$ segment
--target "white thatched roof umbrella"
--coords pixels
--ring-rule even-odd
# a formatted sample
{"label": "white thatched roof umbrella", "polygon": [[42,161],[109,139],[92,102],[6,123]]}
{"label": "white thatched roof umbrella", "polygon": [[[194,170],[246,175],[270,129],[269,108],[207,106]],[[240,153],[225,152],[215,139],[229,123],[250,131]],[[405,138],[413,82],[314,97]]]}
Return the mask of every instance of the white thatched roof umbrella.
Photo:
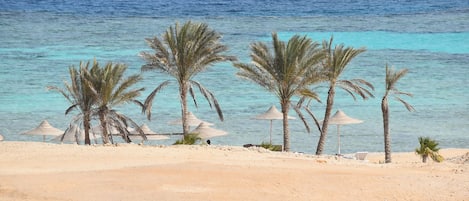
{"label": "white thatched roof umbrella", "polygon": [[329,119],[329,124],[336,125],[337,125],[338,143],[338,155],[340,155],[340,125],[352,124],[356,124],[364,122],[361,120],[352,118],[346,115],[343,111],[339,110]]}
{"label": "white thatched roof umbrella", "polygon": [[[98,134],[102,135],[102,128],[101,124],[99,124],[95,126],[90,129],[90,131],[94,134]],[[112,126],[109,126],[107,131],[108,131],[109,134],[118,134],[119,132],[116,127]]]}
{"label": "white thatched roof umbrella", "polygon": [[[197,126],[201,124],[199,123],[205,123],[207,125],[212,125],[214,124],[198,119],[192,112],[188,112],[187,117],[187,122],[189,125],[190,126]],[[181,118],[174,120],[168,123],[170,124],[173,125],[182,125],[182,119]]]}
{"label": "white thatched roof umbrella", "polygon": [[[77,137],[79,139],[84,139],[84,132],[80,130],[80,128],[75,124],[73,124],[62,134],[52,139],[52,141],[61,142],[74,142],[78,143],[77,141]],[[77,135],[79,136],[76,136]]]}
{"label": "white thatched roof umbrella", "polygon": [[[147,140],[162,140],[169,139],[169,137],[163,135],[159,135],[155,132],[150,129],[146,124],[144,124],[140,126],[140,128],[143,132],[145,134],[149,134],[145,136],[147,137]],[[143,137],[139,136],[132,136],[130,137],[134,140]],[[131,130],[131,134],[139,134],[136,130],[135,128],[132,132]],[[142,142],[143,142],[143,140],[142,138]]]}
{"label": "white thatched roof umbrella", "polygon": [[33,129],[22,133],[22,134],[29,135],[42,135],[43,137],[43,141],[45,141],[45,136],[47,135],[56,136],[64,134],[64,131],[61,130],[50,125],[47,120],[43,120],[38,127],[37,127]]}
{"label": "white thatched roof umbrella", "polygon": [[[92,134],[93,135],[95,139],[96,145],[97,143],[97,138],[102,138],[103,136],[103,130],[101,124],[97,124],[96,126],[92,127],[91,126],[90,133],[90,138]],[[107,130],[109,136],[107,136],[111,139],[112,139],[112,135],[119,134],[120,134],[119,130],[115,127],[110,125],[108,125]]]}
{"label": "white thatched roof umbrella", "polygon": [[[272,144],[272,128],[273,120],[282,120],[283,118],[283,113],[277,110],[277,109],[273,104],[267,111],[255,117],[257,119],[271,120],[270,121],[270,144]],[[294,117],[288,116],[288,119],[295,119]]]}
{"label": "white thatched roof umbrella", "polygon": [[[52,139],[52,141],[61,142],[73,142],[78,143],[78,141],[84,141],[85,139],[85,133],[83,129],[80,129],[79,125],[73,124],[66,130],[64,134],[58,136]],[[99,135],[97,136],[93,134],[92,129],[90,131],[90,139],[92,136],[91,136],[92,134],[95,141],[96,145],[97,143],[97,138],[101,137]]]}
{"label": "white thatched roof umbrella", "polygon": [[195,133],[199,135],[197,136],[203,139],[206,139],[220,136],[227,135],[227,132],[209,127],[209,125],[203,122],[201,123],[200,123],[198,127],[191,131],[190,133]]}

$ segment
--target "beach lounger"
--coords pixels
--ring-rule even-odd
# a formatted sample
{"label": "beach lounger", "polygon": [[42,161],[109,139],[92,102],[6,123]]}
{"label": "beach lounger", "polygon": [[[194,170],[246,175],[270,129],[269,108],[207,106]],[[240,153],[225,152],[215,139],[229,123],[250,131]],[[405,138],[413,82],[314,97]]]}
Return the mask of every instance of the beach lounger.
{"label": "beach lounger", "polygon": [[366,159],[368,152],[356,152],[355,157],[357,160],[364,160],[362,161],[366,160]]}

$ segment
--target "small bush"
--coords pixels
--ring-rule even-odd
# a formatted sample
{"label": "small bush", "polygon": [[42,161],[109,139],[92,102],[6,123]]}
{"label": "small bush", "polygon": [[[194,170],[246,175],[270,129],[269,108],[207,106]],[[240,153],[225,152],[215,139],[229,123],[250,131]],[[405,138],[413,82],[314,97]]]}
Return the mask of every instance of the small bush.
{"label": "small bush", "polygon": [[282,146],[280,145],[274,145],[270,143],[266,142],[262,142],[260,146],[261,147],[262,147],[271,151],[283,151],[282,148]]}
{"label": "small bush", "polygon": [[186,134],[188,135],[184,135],[182,139],[177,140],[173,145],[192,145],[196,144],[202,140],[198,135],[199,134]]}

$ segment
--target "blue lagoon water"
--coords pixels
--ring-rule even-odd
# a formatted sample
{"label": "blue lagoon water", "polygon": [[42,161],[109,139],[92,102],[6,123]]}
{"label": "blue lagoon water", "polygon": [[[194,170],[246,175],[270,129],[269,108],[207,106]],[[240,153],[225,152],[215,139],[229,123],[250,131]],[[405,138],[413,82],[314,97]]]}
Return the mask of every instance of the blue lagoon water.
{"label": "blue lagoon water", "polygon": [[[375,84],[374,99],[354,101],[352,97],[343,92],[336,94],[335,110],[340,109],[351,116],[365,121],[361,124],[341,126],[342,152],[369,151],[383,151],[382,121],[380,103],[384,90],[385,65],[389,64],[398,69],[407,68],[411,71],[399,84],[398,89],[415,94],[413,98],[403,97],[418,110],[410,113],[397,101],[391,102],[391,123],[392,145],[394,151],[411,151],[418,145],[417,136],[429,136],[439,141],[442,147],[460,147],[469,148],[469,95],[467,78],[469,73],[469,2],[465,0],[445,1],[356,1],[346,0],[331,3],[327,1],[256,1],[252,0],[230,1],[130,1],[126,0],[114,1],[97,0],[89,1],[64,0],[24,1],[2,0],[0,5],[0,133],[8,140],[43,140],[35,137],[18,135],[24,131],[32,128],[45,118],[54,126],[65,129],[73,115],[65,116],[64,111],[69,105],[59,93],[45,90],[48,85],[63,86],[63,81],[68,81],[68,67],[95,58],[102,63],[109,61],[129,64],[129,74],[139,73],[143,60],[137,56],[139,52],[150,50],[143,39],[159,35],[174,23],[189,20],[208,23],[210,27],[223,34],[223,42],[230,47],[229,53],[245,62],[249,62],[249,44],[256,41],[269,41],[271,32],[278,32],[283,41],[295,34],[305,34],[318,42],[333,36],[336,42],[355,47],[366,47],[367,51],[354,60],[343,75],[343,79],[362,78]],[[236,69],[229,63],[220,63],[195,78],[213,91],[220,103],[225,115],[225,122],[220,122],[212,109],[201,98],[199,109],[190,104],[191,109],[199,118],[215,123],[216,128],[228,131],[229,135],[212,139],[213,144],[241,145],[248,143],[258,143],[269,140],[269,121],[255,120],[254,116],[265,111],[272,103],[279,107],[276,97],[254,84],[236,77]],[[181,128],[167,123],[179,117],[180,112],[176,86],[172,85],[157,96],[151,121],[146,120],[135,105],[129,105],[118,109],[140,123],[146,123],[152,129],[159,132],[180,132]],[[319,133],[313,128],[311,133],[307,133],[299,120],[290,120],[292,150],[311,153],[315,151]],[[161,82],[172,78],[157,72],[144,72],[144,80],[138,85],[146,88],[141,101]],[[326,153],[335,153],[337,137],[336,129],[333,125],[329,131],[326,147]],[[281,122],[274,122],[274,143],[282,143]],[[312,108],[318,118],[323,118],[325,103],[315,103]],[[173,136],[171,140],[153,142],[160,144],[171,144],[178,136]],[[323,101],[326,97],[326,88],[318,88]]]}

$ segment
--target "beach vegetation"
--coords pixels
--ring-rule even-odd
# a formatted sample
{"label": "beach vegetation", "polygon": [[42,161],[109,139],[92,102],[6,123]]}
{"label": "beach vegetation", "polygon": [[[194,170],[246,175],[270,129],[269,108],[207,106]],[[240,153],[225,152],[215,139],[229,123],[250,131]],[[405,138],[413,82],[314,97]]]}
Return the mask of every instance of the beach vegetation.
{"label": "beach vegetation", "polygon": [[316,151],[316,155],[321,155],[324,149],[328,130],[329,121],[333,107],[337,87],[344,90],[356,100],[356,95],[360,96],[361,98],[366,99],[369,97],[374,97],[371,90],[374,90],[373,85],[365,80],[360,78],[347,80],[340,79],[340,77],[353,59],[367,50],[363,47],[357,49],[352,47],[345,47],[344,44],[333,45],[333,37],[328,40],[323,40],[322,47],[326,55],[322,63],[323,72],[328,84],[328,93],[324,117],[320,131],[320,135]]}
{"label": "beach vegetation", "polygon": [[[78,67],[73,66],[73,65],[69,67],[69,73],[71,82],[64,81],[64,88],[60,88],[56,86],[48,86],[48,89],[57,91],[63,95],[71,104],[65,111],[65,115],[69,114],[72,111],[77,110],[81,113],[77,114],[71,124],[77,124],[82,123],[84,130],[85,137],[84,142],[87,146],[91,144],[90,137],[90,124],[92,116],[92,112],[93,106],[95,102],[94,96],[90,95],[92,94],[91,84],[87,81],[87,76],[89,76],[90,62],[86,62],[81,61]],[[93,67],[98,65],[95,59],[92,65]]]}
{"label": "beach vegetation", "polygon": [[391,141],[389,123],[389,105],[388,100],[391,95],[393,97],[404,105],[408,111],[414,111],[413,106],[408,103],[399,96],[403,95],[410,96],[410,97],[414,96],[411,93],[403,92],[397,89],[396,85],[398,81],[408,73],[408,69],[403,69],[396,71],[390,67],[386,63],[386,71],[385,84],[386,90],[381,102],[381,106],[383,118],[384,138],[385,162],[386,163],[392,163],[391,152]]}
{"label": "beach vegetation", "polygon": [[269,150],[272,151],[283,151],[282,148],[282,146],[280,145],[275,145],[269,142],[262,142],[259,146]]}
{"label": "beach vegetation", "polygon": [[[147,63],[140,68],[144,71],[157,70],[173,77],[177,81],[181,106],[181,110],[183,134],[189,134],[187,95],[191,96],[196,108],[198,105],[195,94],[197,88],[208,102],[210,107],[215,108],[221,121],[225,120],[220,106],[214,94],[205,87],[199,82],[194,79],[196,75],[206,70],[211,66],[219,62],[230,61],[236,60],[234,56],[229,56],[224,54],[229,48],[220,42],[222,36],[217,32],[213,30],[205,23],[196,23],[189,21],[181,25],[178,23],[169,27],[161,37],[154,37],[145,39],[149,46],[155,52],[141,52],[140,55]],[[160,84],[149,94],[144,103],[143,111],[147,114],[147,118],[151,120],[151,115],[152,103],[157,93],[167,85],[170,81],[165,81]]]}
{"label": "beach vegetation", "polygon": [[172,144],[175,145],[194,145],[198,143],[203,139],[199,137],[198,134],[192,133],[188,133],[190,134],[183,135],[181,139],[176,140],[176,142]]}
{"label": "beach vegetation", "polygon": [[[250,45],[252,63],[233,63],[234,67],[238,68],[237,76],[253,82],[264,88],[277,96],[281,106],[281,111],[283,114],[283,147],[285,151],[290,151],[290,139],[288,115],[291,105],[295,110],[300,115],[298,104],[296,105],[292,104],[292,97],[300,97],[300,99],[319,100],[318,95],[310,87],[322,81],[321,73],[319,70],[319,65],[323,58],[323,55],[319,44],[306,36],[295,35],[286,42],[279,40],[277,33],[272,33],[272,47],[263,42],[255,42]],[[309,128],[304,118],[301,118],[308,130]]]}
{"label": "beach vegetation", "polygon": [[111,128],[116,129],[118,133],[120,133],[126,142],[130,142],[128,127],[135,127],[142,136],[145,141],[147,139],[137,124],[130,118],[114,109],[117,106],[129,103],[134,103],[139,106],[143,106],[143,104],[136,100],[136,99],[145,88],[140,88],[132,89],[132,87],[142,79],[141,75],[136,74],[125,77],[124,74],[128,66],[124,64],[114,64],[110,61],[104,66],[100,68],[99,64],[95,65],[90,69],[88,81],[91,83],[91,89],[95,105],[94,112],[98,117],[101,125],[103,143],[105,144],[112,143],[112,133],[110,133]]}
{"label": "beach vegetation", "polygon": [[415,153],[421,156],[423,164],[424,163],[426,163],[429,156],[433,161],[438,162],[442,162],[444,159],[444,157],[438,153],[440,148],[438,147],[439,143],[429,137],[420,137],[418,138],[420,146],[415,149]]}

